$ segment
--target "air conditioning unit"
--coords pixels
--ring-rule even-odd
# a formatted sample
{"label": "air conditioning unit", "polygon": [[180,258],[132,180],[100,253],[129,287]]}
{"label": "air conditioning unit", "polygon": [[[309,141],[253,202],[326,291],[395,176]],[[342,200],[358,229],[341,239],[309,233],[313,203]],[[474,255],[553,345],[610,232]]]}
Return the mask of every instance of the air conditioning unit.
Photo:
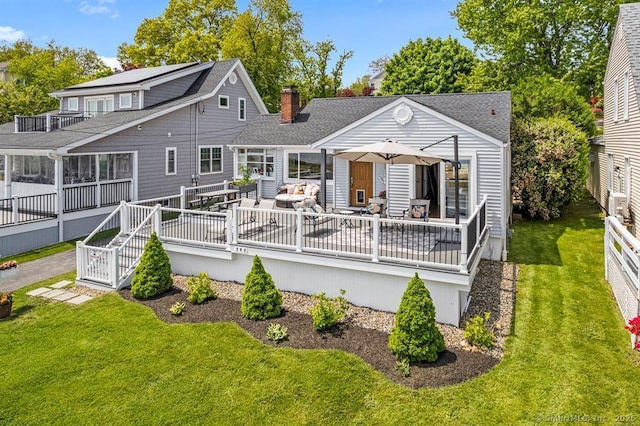
{"label": "air conditioning unit", "polygon": [[625,193],[611,192],[609,198],[609,210],[608,208],[609,215],[615,216],[621,219],[629,219],[629,212],[628,199]]}

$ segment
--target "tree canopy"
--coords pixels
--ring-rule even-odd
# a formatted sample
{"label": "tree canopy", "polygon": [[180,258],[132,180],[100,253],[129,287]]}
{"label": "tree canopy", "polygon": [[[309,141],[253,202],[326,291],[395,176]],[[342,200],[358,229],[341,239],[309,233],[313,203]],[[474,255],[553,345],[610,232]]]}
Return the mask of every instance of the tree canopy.
{"label": "tree canopy", "polygon": [[72,49],[60,46],[51,41],[44,47],[38,47],[28,40],[22,40],[8,45],[0,45],[0,62],[9,62],[8,69],[9,81],[0,83],[0,122],[5,123],[13,120],[14,115],[33,115],[56,109],[59,105],[57,100],[49,96],[50,92],[96,78],[112,74],[112,70],[107,67],[93,50],[83,49]]}
{"label": "tree canopy", "polygon": [[444,40],[440,38],[411,41],[406,45],[387,62],[385,67],[386,75],[383,81],[381,89],[381,94],[422,94],[462,92],[463,86],[459,81],[462,75],[466,75],[471,72],[477,61],[472,51],[461,44],[455,39],[450,37]]}
{"label": "tree canopy", "polygon": [[508,76],[516,77],[524,75],[547,74],[557,78],[567,78],[575,83],[580,93],[585,99],[593,95],[602,93],[602,83],[611,39],[617,15],[618,5],[626,0],[560,0],[538,1],[504,0],[464,0],[459,2],[453,14],[465,36],[473,41],[477,47],[492,59],[499,59],[509,70]]}

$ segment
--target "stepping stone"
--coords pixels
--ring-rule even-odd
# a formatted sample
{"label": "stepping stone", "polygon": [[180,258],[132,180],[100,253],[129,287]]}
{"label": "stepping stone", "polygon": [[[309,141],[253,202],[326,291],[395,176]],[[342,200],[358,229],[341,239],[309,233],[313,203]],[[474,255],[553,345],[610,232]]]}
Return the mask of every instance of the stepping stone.
{"label": "stepping stone", "polygon": [[72,282],[67,280],[63,280],[61,281],[56,283],[50,286],[52,288],[56,289],[60,289],[72,284]]}
{"label": "stepping stone", "polygon": [[44,293],[51,291],[51,289],[49,288],[42,287],[33,290],[27,293],[26,294],[30,296],[40,296]]}
{"label": "stepping stone", "polygon": [[76,293],[67,292],[63,292],[63,293],[57,296],[53,297],[54,300],[62,301],[66,301],[75,297],[78,296]]}
{"label": "stepping stone", "polygon": [[57,289],[55,290],[51,290],[45,293],[43,293],[39,296],[52,299],[61,294],[66,293],[64,292],[66,291]]}
{"label": "stepping stone", "polygon": [[79,295],[75,297],[67,300],[66,301],[66,302],[71,304],[78,305],[92,299],[93,297],[85,295]]}

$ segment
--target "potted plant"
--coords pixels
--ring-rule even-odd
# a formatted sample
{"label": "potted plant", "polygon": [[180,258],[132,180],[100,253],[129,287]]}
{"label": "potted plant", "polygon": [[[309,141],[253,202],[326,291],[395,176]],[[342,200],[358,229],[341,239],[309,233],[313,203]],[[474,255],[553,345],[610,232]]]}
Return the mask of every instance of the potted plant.
{"label": "potted plant", "polygon": [[232,182],[231,184],[233,188],[238,189],[240,193],[246,193],[258,190],[257,189],[257,184],[255,180],[251,176],[251,169],[244,165],[240,165],[239,168],[242,177],[238,180]]}
{"label": "potted plant", "polygon": [[15,275],[17,271],[17,269],[18,263],[14,260],[10,260],[12,261],[7,261],[1,264],[0,265],[0,279],[4,278],[8,276]]}
{"label": "potted plant", "polygon": [[0,292],[0,318],[5,318],[9,316],[11,312],[13,298],[13,294],[12,293],[8,293]]}

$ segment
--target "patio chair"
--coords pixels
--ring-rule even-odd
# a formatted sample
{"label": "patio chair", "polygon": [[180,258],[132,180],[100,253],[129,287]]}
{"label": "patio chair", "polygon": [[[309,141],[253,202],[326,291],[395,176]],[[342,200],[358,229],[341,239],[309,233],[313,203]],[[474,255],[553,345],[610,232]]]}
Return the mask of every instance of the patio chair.
{"label": "patio chair", "polygon": [[403,211],[403,220],[417,221],[421,221],[426,222],[429,220],[429,214],[430,200],[422,199],[410,199],[409,208]]}
{"label": "patio chair", "polygon": [[382,198],[369,198],[367,206],[360,210],[361,215],[367,214],[371,215],[378,214],[382,217],[386,217],[387,200]]}
{"label": "patio chair", "polygon": [[262,232],[264,227],[268,225],[278,226],[275,210],[276,204],[276,200],[272,199],[262,199],[258,205],[251,211],[242,212],[248,214],[245,220],[238,224],[242,227],[240,234],[243,236],[258,232]]}

